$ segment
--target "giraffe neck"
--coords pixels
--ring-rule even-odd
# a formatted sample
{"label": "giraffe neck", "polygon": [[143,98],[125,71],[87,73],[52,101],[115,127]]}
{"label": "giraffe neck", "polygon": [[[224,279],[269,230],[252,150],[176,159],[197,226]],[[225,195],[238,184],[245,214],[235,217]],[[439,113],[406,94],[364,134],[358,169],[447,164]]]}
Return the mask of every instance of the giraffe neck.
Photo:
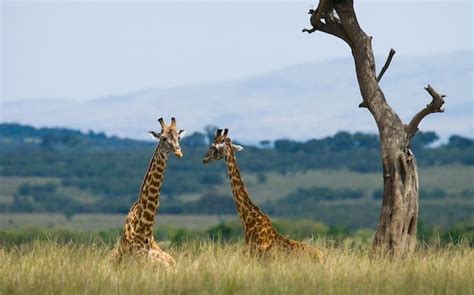
{"label": "giraffe neck", "polygon": [[135,229],[135,233],[141,236],[146,237],[152,235],[152,230],[155,220],[155,215],[160,202],[160,190],[168,158],[168,155],[164,148],[164,145],[160,142],[155,150],[153,157],[151,160],[140,190],[139,199],[136,205],[138,209],[136,213],[138,218],[138,224]]}
{"label": "giraffe neck", "polygon": [[227,144],[227,152],[225,160],[227,164],[228,169],[228,173],[231,184],[233,195],[234,200],[245,232],[249,229],[248,224],[255,224],[256,218],[262,214],[260,211],[259,207],[254,204],[251,200],[248,191],[247,191],[238,167],[232,145],[229,140],[226,144]]}

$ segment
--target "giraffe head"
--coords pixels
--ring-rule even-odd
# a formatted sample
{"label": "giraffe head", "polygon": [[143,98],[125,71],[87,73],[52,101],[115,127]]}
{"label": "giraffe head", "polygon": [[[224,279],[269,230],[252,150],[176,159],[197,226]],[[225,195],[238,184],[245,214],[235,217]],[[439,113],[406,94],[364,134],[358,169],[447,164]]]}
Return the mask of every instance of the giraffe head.
{"label": "giraffe head", "polygon": [[184,157],[179,143],[180,137],[184,136],[185,130],[178,130],[176,127],[176,121],[174,117],[171,120],[171,125],[167,126],[164,122],[163,118],[158,119],[159,122],[162,128],[161,132],[158,133],[154,131],[149,131],[153,138],[159,140],[166,153],[170,153],[172,152],[179,158]]}
{"label": "giraffe head", "polygon": [[228,129],[224,129],[224,133],[222,135],[222,129],[217,129],[216,135],[207,152],[203,159],[203,163],[206,164],[214,160],[218,160],[225,159],[228,149],[231,148],[236,152],[240,151],[244,148],[238,145],[232,144],[232,143],[229,137],[227,137],[228,133]]}

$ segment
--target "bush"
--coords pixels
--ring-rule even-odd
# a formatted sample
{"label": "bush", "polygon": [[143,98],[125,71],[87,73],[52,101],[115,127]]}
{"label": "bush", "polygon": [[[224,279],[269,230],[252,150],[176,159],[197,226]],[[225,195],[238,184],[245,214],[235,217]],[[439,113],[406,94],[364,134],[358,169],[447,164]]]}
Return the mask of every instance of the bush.
{"label": "bush", "polygon": [[221,223],[208,229],[206,232],[210,239],[214,241],[224,241],[237,240],[242,237],[243,230],[240,222],[233,222],[231,223]]}
{"label": "bush", "polygon": [[292,193],[286,198],[281,201],[286,202],[290,202],[294,203],[301,202],[308,200],[320,201],[327,200],[353,199],[361,199],[364,195],[364,191],[359,189],[333,189],[325,187],[313,187],[309,188],[299,188],[296,192]]}
{"label": "bush", "polygon": [[232,196],[228,195],[220,195],[214,192],[209,192],[202,195],[197,201],[188,203],[183,205],[183,213],[188,213],[211,214],[232,214],[236,212],[235,203]]}
{"label": "bush", "polygon": [[440,199],[444,198],[448,195],[446,191],[443,190],[438,188],[432,189],[427,189],[421,188],[419,193],[419,197],[425,199]]}

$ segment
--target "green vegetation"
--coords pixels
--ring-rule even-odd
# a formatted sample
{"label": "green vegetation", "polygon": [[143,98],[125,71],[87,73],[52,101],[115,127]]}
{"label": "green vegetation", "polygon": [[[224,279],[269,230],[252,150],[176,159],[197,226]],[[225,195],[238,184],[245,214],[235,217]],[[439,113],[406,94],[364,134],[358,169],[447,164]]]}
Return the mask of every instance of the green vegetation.
{"label": "green vegetation", "polygon": [[322,262],[313,261],[304,256],[278,256],[271,259],[262,260],[246,255],[242,244],[218,244],[207,241],[189,242],[167,249],[177,262],[177,272],[171,272],[142,261],[134,261],[115,267],[108,263],[109,247],[100,244],[78,245],[73,243],[59,244],[54,241],[30,243],[13,248],[0,247],[0,293],[45,294],[180,294],[311,294],[319,293],[343,294],[469,294],[474,288],[474,249],[462,245],[419,249],[414,255],[405,260],[392,260],[388,258],[369,258],[366,244],[347,239],[342,243],[335,244],[332,240],[317,240],[316,245],[322,248],[326,259]]}
{"label": "green vegetation", "polygon": [[[64,213],[68,220],[79,214],[126,214],[135,200],[150,157],[156,143],[111,137],[95,132],[82,133],[78,131],[59,128],[36,128],[15,124],[0,124],[0,213]],[[339,132],[333,136],[301,142],[283,139],[272,142],[264,141],[258,146],[248,146],[240,153],[238,160],[248,188],[254,200],[262,207],[263,211],[275,217],[304,218],[319,220],[331,226],[344,224],[354,228],[374,228],[378,219],[382,185],[378,136],[370,134]],[[471,217],[474,210],[474,140],[453,135],[446,144],[434,146],[438,137],[434,132],[420,132],[412,143],[420,168],[420,182],[421,216],[428,226],[437,225],[445,228]],[[204,133],[197,132],[183,139],[182,144],[185,155],[183,159],[170,158],[162,191],[160,214],[207,215],[236,214],[233,201],[223,162],[204,166],[200,163],[208,142],[216,130],[209,126]]]}
{"label": "green vegetation", "polygon": [[[35,227],[43,229],[52,229],[50,230],[61,229],[88,231],[98,229],[113,229],[122,228],[126,214],[77,214],[68,219],[61,213],[2,213],[0,216],[0,229],[21,229]],[[230,215],[206,215],[178,214],[174,215],[170,214],[160,214],[158,216],[157,227],[171,227],[195,230],[204,230],[219,223],[234,221],[239,218],[235,213]]]}
{"label": "green vegetation", "polygon": [[[104,245],[111,245],[115,243],[121,231],[121,226],[111,227],[92,226],[74,227],[66,227],[58,218],[56,226],[47,229],[36,227],[23,227],[0,230],[0,246],[7,247],[30,243],[34,241],[54,241],[58,243],[73,243],[87,245],[91,243],[98,243]],[[204,241],[208,240],[228,242],[237,242],[243,239],[241,221],[229,217],[227,221],[223,221],[211,223],[201,223],[201,227],[191,226],[179,226],[179,222],[161,224],[155,227],[154,234],[157,240],[164,241],[175,247],[189,241]],[[348,238],[370,244],[374,231],[369,229],[353,229],[344,225],[330,226],[320,222],[316,222],[310,219],[285,219],[279,218],[272,221],[274,227],[283,235],[287,235],[294,239],[303,240],[326,239],[339,242]],[[445,229],[434,226],[426,226],[422,220],[418,225],[418,237],[422,245],[436,246],[455,245],[462,243],[467,246],[474,246],[474,218],[468,221],[456,223],[452,227]],[[98,219],[94,219],[89,222],[96,223]],[[199,223],[199,218],[195,218],[196,222]]]}
{"label": "green vegetation", "polygon": [[[257,174],[244,174],[248,189],[263,211],[273,217],[283,216],[289,218],[299,218],[303,217],[321,221],[332,226],[344,224],[354,228],[375,228],[381,203],[381,177],[379,173],[359,173],[347,171],[325,171],[321,170],[291,173],[284,175],[274,172],[265,173],[266,179],[264,183],[259,182]],[[420,215],[427,225],[437,225],[443,227],[449,227],[455,223],[471,217],[474,210],[474,200],[472,193],[474,186],[470,175],[472,168],[464,166],[421,167],[420,172],[422,189],[420,196]],[[57,178],[0,177],[0,202],[9,206],[23,184],[28,183],[42,186],[52,182],[58,185],[57,192],[64,198],[55,203],[65,204],[62,209],[55,204],[43,207],[47,211],[42,211],[41,207],[35,207],[35,216],[39,216],[42,212],[59,213],[64,214],[68,204],[79,202],[84,211],[75,211],[74,215],[68,216],[71,220],[88,219],[80,216],[99,216],[104,212],[109,212],[107,206],[113,206],[119,202],[125,209],[120,214],[113,215],[109,213],[103,217],[93,218],[97,225],[112,224],[104,220],[114,220],[113,227],[120,226],[130,206],[137,198],[136,194],[131,195],[129,200],[113,202],[114,198],[105,198],[111,202],[100,202],[101,196],[85,190],[62,186]],[[201,193],[175,195],[171,198],[164,194],[159,213],[161,220],[166,220],[170,214],[185,216],[209,214],[201,218],[217,221],[217,216],[229,215],[236,218],[236,211],[229,184],[227,179],[223,183]],[[332,192],[336,197],[339,192],[363,192],[363,198],[318,200],[322,196],[309,193],[322,190],[332,198]],[[23,214],[22,220],[30,220],[29,223],[19,223],[23,225],[41,223],[46,228],[50,222],[41,217],[35,221]],[[307,195],[298,198],[298,191],[302,191]],[[1,223],[2,215],[0,213],[0,228],[5,228]],[[9,207],[1,205],[0,210],[4,210]],[[176,218],[172,222],[179,222]],[[297,198],[295,203],[292,198]]]}

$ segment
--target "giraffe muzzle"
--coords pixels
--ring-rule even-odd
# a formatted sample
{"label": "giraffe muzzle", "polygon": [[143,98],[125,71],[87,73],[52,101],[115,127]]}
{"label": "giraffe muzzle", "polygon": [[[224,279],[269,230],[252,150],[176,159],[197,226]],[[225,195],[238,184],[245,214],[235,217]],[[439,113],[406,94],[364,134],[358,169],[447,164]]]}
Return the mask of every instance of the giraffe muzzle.
{"label": "giraffe muzzle", "polygon": [[183,154],[181,150],[176,150],[175,152],[175,156],[179,158],[182,158],[183,156]]}

